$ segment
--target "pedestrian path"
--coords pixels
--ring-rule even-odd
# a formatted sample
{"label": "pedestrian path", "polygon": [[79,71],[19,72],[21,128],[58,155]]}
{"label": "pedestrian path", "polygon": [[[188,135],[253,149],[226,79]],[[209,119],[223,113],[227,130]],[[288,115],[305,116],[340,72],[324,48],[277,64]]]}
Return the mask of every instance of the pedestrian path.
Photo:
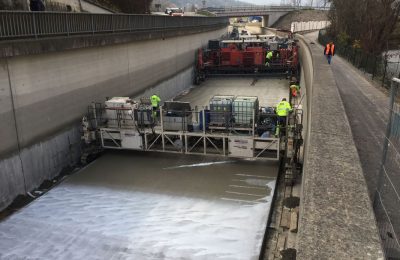
{"label": "pedestrian path", "polygon": [[[311,123],[303,179],[302,209],[299,221],[298,248],[298,259],[383,259],[379,236],[366,183],[364,178],[362,165],[356,147],[357,135],[353,134],[352,124],[347,113],[348,109],[357,109],[361,119],[369,108],[353,107],[353,104],[344,104],[341,97],[347,84],[349,88],[362,79],[356,79],[349,68],[344,67],[345,63],[335,56],[330,67],[323,53],[323,47],[317,44],[315,35],[311,34],[304,37],[310,49],[314,70],[314,78],[313,85],[308,87],[307,91],[311,107],[310,119]],[[367,104],[369,99],[365,97],[363,104]],[[302,45],[303,49],[308,47]]]}

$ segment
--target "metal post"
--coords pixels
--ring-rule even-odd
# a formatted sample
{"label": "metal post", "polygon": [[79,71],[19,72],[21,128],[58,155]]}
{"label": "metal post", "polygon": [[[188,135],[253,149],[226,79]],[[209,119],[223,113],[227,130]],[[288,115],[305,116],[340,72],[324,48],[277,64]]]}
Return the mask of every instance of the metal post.
{"label": "metal post", "polygon": [[33,12],[32,15],[32,20],[34,32],[34,35],[36,39],[38,38],[37,27],[36,23],[35,12]]}
{"label": "metal post", "polygon": [[71,35],[70,34],[69,29],[69,22],[67,14],[63,14],[65,15],[65,20],[66,26],[67,36]]}
{"label": "metal post", "polygon": [[163,119],[163,115],[162,106],[160,106],[160,116],[161,130],[162,146],[163,151],[165,151],[165,147],[164,132]]}
{"label": "metal post", "polygon": [[376,78],[375,77],[377,62],[378,59],[377,56],[375,56],[373,68],[372,75],[372,79]]}
{"label": "metal post", "polygon": [[254,138],[255,135],[255,109],[253,109],[252,122],[252,134]]}
{"label": "metal post", "polygon": [[[182,145],[181,148],[181,153],[184,153],[183,144],[183,138],[182,134],[180,134],[180,138],[181,144]],[[186,136],[186,135],[185,134],[185,136]]]}
{"label": "metal post", "polygon": [[400,84],[400,79],[396,78],[392,78],[391,88],[390,105],[389,118],[386,130],[383,149],[383,154],[381,162],[381,165],[378,178],[378,182],[376,190],[374,197],[374,204],[373,204],[375,207],[378,200],[378,197],[382,187],[383,183],[384,166],[385,166],[387,154],[389,143],[389,139],[391,135],[391,129],[393,117],[393,110],[395,98],[398,88],[398,84]]}
{"label": "metal post", "polygon": [[147,134],[145,131],[144,136],[145,148],[146,152],[148,149],[148,145]]}
{"label": "metal post", "polygon": [[183,136],[185,137],[185,153],[188,153],[188,136],[187,135]]}
{"label": "metal post", "polygon": [[221,138],[223,139],[223,155],[226,156],[226,146],[225,148],[226,144],[226,138],[225,137]]}
{"label": "metal post", "polygon": [[94,121],[94,127],[96,130],[98,126],[97,115],[96,106],[95,102],[92,102],[93,115]]}
{"label": "metal post", "polygon": [[206,129],[205,121],[206,123],[205,116],[205,110],[204,107],[202,111],[203,117],[202,116],[203,130],[203,135],[205,135]]}
{"label": "metal post", "polygon": [[202,112],[203,114],[202,122],[203,120],[203,149],[204,149],[203,153],[206,154],[206,136],[205,138],[206,130],[206,125],[205,121],[206,123],[205,116],[205,109],[204,107]]}
{"label": "metal post", "polygon": [[387,61],[388,57],[387,56],[387,51],[384,56],[384,70],[382,80],[382,86],[384,86],[386,76],[387,66]]}
{"label": "metal post", "polygon": [[111,22],[112,32],[116,31],[115,30],[114,21],[114,14],[111,14],[112,21]]}
{"label": "metal post", "polygon": [[93,14],[89,15],[91,16],[91,24],[92,34],[93,36],[95,32],[94,23],[94,15]]}

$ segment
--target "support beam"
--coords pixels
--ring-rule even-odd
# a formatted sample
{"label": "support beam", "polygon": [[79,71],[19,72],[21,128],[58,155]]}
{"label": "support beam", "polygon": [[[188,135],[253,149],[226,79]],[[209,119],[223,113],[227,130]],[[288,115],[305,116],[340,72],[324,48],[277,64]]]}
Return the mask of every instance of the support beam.
{"label": "support beam", "polygon": [[268,27],[269,23],[269,15],[266,15],[262,16],[262,27]]}

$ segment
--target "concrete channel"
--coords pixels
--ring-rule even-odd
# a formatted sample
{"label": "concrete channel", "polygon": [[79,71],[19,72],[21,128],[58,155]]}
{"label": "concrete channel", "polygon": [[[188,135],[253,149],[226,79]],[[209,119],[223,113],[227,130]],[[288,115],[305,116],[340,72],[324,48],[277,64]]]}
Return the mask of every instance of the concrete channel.
{"label": "concrete channel", "polygon": [[[224,157],[178,155],[174,154],[121,151],[109,152],[67,179],[49,192],[0,223],[0,242],[0,259],[183,259],[259,259],[268,222],[280,164],[276,161],[241,160]],[[288,93],[286,80],[258,78],[217,78],[208,80],[200,86],[188,88],[178,96],[178,100],[191,102],[192,106],[205,106],[213,95],[236,95],[259,96],[261,106],[273,106]]]}

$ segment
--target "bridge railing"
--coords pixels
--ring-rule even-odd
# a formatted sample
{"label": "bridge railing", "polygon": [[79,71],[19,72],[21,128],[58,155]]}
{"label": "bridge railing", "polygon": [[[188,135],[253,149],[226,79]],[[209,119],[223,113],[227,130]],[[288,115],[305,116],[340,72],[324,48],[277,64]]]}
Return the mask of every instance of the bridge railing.
{"label": "bridge railing", "polygon": [[182,28],[201,27],[227,24],[228,20],[223,17],[177,17],[150,15],[107,14],[72,13],[52,12],[26,12],[0,11],[0,40],[47,37],[58,36],[66,36],[82,34],[114,33],[125,32],[155,31],[164,30],[169,30]]}
{"label": "bridge railing", "polygon": [[274,11],[278,12],[291,11],[305,9],[327,10],[329,10],[329,7],[321,7],[299,6],[285,6],[263,5],[252,5],[250,6],[240,6],[218,7],[209,7],[204,9],[208,11],[216,13],[222,13],[241,12],[262,11]]}

